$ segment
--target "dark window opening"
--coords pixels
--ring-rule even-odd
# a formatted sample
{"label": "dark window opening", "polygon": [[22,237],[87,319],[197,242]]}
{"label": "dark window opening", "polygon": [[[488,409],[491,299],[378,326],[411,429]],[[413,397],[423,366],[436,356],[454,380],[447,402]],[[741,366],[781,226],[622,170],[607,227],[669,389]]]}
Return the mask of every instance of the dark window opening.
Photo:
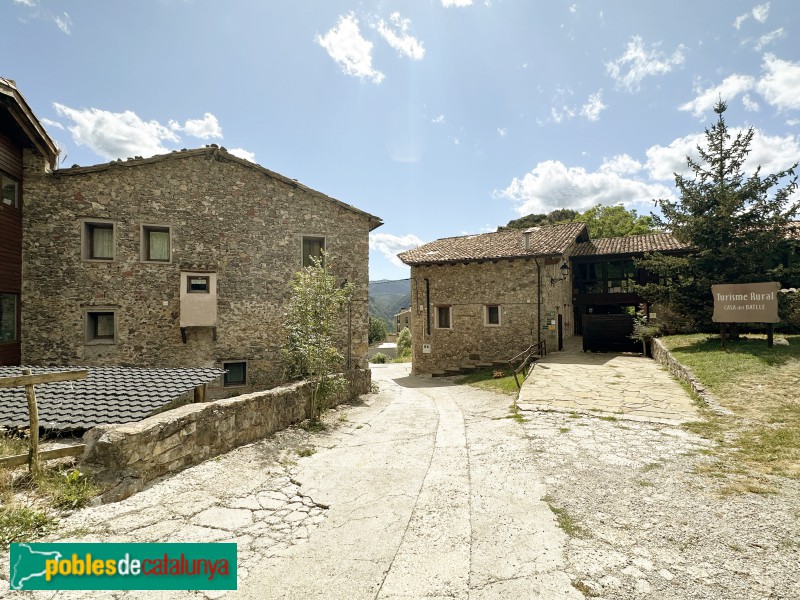
{"label": "dark window opening", "polygon": [[98,311],[94,312],[87,312],[87,342],[100,342],[113,343],[115,340],[115,313],[108,311]]}
{"label": "dark window opening", "polygon": [[486,323],[489,325],[500,325],[500,310],[499,306],[493,305],[486,307]]}
{"label": "dark window opening", "polygon": [[187,293],[210,293],[210,277],[206,276],[189,276],[187,279]]}
{"label": "dark window opening", "polygon": [[13,342],[18,341],[17,332],[17,294],[0,293],[0,343]]}
{"label": "dark window opening", "polygon": [[226,371],[224,375],[224,387],[237,386],[246,385],[247,379],[247,363],[244,361],[239,361],[235,362],[227,362],[223,363],[223,367]]}
{"label": "dark window opening", "polygon": [[19,208],[19,182],[4,174],[0,174],[0,186],[2,190],[0,197],[1,204],[14,208]]}
{"label": "dark window opening", "polygon": [[303,237],[302,248],[303,257],[302,255],[303,267],[308,267],[313,265],[313,259],[317,259],[321,263],[323,259],[323,252],[325,249],[325,238],[321,237]]}
{"label": "dark window opening", "polygon": [[441,329],[451,329],[451,306],[438,306],[437,309],[437,327]]}

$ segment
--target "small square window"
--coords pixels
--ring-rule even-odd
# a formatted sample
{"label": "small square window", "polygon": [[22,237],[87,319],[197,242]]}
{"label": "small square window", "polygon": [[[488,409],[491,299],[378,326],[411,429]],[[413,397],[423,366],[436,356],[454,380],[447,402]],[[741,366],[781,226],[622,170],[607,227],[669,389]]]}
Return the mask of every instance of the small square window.
{"label": "small square window", "polygon": [[320,237],[304,236],[302,242],[302,261],[303,267],[308,267],[313,265],[312,259],[315,258],[322,262],[325,246],[325,237]]}
{"label": "small square window", "polygon": [[500,317],[500,307],[497,305],[486,305],[485,308],[485,325],[490,326],[498,326],[501,324]]}
{"label": "small square window", "polygon": [[440,329],[452,329],[451,318],[451,306],[436,306],[436,327]]}
{"label": "small square window", "polygon": [[148,262],[163,262],[167,263],[171,261],[171,234],[170,227],[166,226],[157,226],[143,225],[141,238],[142,240],[142,260]]}
{"label": "small square window", "polygon": [[224,387],[228,387],[243,386],[247,384],[247,361],[236,361],[234,362],[223,362],[223,369],[225,370],[224,379]]}
{"label": "small square window", "polygon": [[4,174],[0,174],[0,184],[2,191],[0,198],[2,205],[8,206],[14,208],[19,208],[19,182],[16,180]]}
{"label": "small square window", "polygon": [[206,294],[210,293],[210,276],[187,276],[187,293],[201,293]]}
{"label": "small square window", "polygon": [[116,342],[116,325],[115,312],[108,310],[94,310],[86,312],[86,342],[89,344],[112,344]]}
{"label": "small square window", "polygon": [[84,247],[84,259],[89,260],[107,260],[109,261],[114,259],[114,224],[109,222],[85,222],[83,235]]}

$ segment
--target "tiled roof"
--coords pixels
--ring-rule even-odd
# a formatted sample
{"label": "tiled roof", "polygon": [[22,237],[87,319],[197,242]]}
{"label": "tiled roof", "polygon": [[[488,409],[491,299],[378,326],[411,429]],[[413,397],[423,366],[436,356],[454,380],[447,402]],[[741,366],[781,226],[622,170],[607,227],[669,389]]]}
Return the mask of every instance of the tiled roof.
{"label": "tiled roof", "polygon": [[269,177],[283,182],[291,186],[305,190],[318,197],[336,204],[347,210],[366,217],[371,231],[384,224],[382,220],[378,217],[302,184],[295,180],[268,169],[258,164],[236,156],[228,152],[226,148],[211,143],[204,148],[176,150],[170,153],[144,158],[140,156],[128,158],[124,161],[120,159],[105,163],[83,167],[76,165],[72,167],[55,171],[56,174],[65,176],[104,171],[114,168],[132,168],[170,160],[178,160],[198,156],[209,157],[221,161],[236,163],[247,168],[258,171]]}
{"label": "tiled roof", "polygon": [[671,234],[667,233],[650,234],[608,238],[601,238],[577,244],[572,257],[602,255],[625,254],[672,251],[687,249],[687,245],[680,242]]}
{"label": "tiled roof", "polygon": [[[439,239],[399,254],[400,260],[409,265],[463,262],[508,258],[520,258],[538,256],[550,256],[563,253],[577,238],[585,234],[585,223],[570,223],[565,225],[546,226],[524,230],[507,230],[498,232]],[[530,236],[529,249],[525,248],[525,235],[528,231]]]}
{"label": "tiled roof", "polygon": [[[90,372],[85,379],[36,385],[35,389],[40,425],[46,428],[61,430],[68,429],[82,429],[104,424],[119,424],[139,421],[176,398],[200,385],[210,382],[221,377],[224,371],[220,369],[204,368],[63,367],[30,367],[34,374],[70,371],[86,369]],[[25,387],[0,388],[0,424],[9,427],[23,427],[29,425]],[[16,376],[21,375],[21,367],[0,366],[0,377]]]}

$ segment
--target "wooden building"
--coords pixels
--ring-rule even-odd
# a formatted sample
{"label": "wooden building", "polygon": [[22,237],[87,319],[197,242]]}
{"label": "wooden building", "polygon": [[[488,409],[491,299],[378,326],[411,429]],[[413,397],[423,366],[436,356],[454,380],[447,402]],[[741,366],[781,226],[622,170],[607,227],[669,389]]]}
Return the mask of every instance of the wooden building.
{"label": "wooden building", "polygon": [[0,78],[0,189],[3,193],[0,197],[0,365],[16,365],[20,363],[20,353],[22,266],[22,233],[24,202],[26,157],[29,152],[44,159],[51,169],[55,164],[58,152],[54,143],[36,118],[13,80]]}

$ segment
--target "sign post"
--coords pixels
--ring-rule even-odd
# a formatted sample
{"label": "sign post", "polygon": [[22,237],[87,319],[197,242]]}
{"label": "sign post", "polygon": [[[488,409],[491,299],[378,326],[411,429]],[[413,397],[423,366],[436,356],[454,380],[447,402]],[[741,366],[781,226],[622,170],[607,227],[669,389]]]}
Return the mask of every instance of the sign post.
{"label": "sign post", "polygon": [[721,345],[725,347],[728,323],[768,323],[768,346],[773,347],[773,324],[779,322],[778,311],[778,294],[780,287],[779,282],[764,282],[762,283],[736,284],[721,284],[712,286],[712,293],[714,301],[714,308],[712,321],[721,324]]}

